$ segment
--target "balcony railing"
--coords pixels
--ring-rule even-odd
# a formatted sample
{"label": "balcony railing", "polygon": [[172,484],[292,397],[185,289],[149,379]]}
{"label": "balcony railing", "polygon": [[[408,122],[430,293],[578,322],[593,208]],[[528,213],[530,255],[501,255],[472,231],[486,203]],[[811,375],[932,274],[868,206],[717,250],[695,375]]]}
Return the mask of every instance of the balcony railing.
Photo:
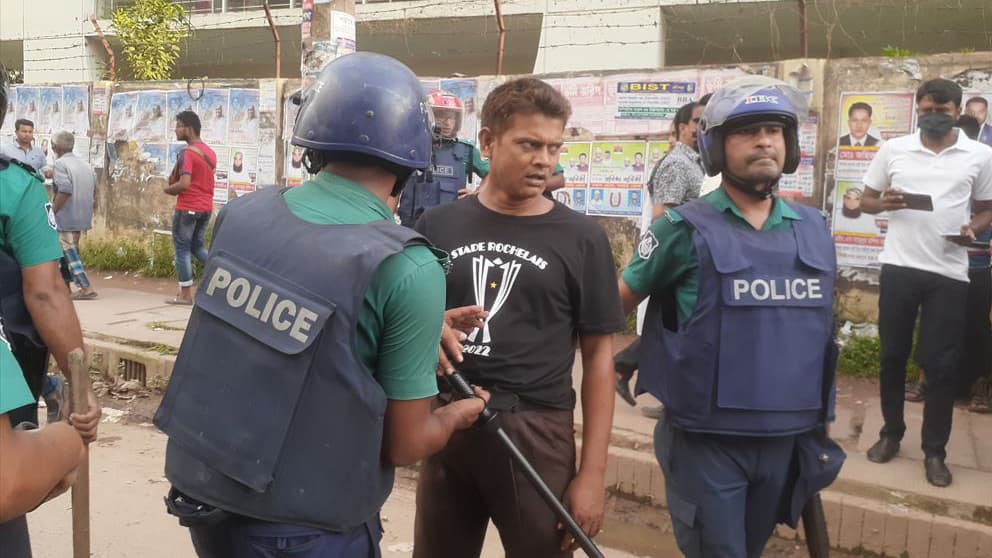
{"label": "balcony railing", "polygon": [[[189,13],[196,14],[227,13],[233,13],[263,9],[264,0],[173,0],[173,2],[184,6]],[[130,6],[136,0],[101,0],[99,13],[105,18],[109,18],[111,13],[119,8]],[[270,0],[269,4],[271,9],[288,9],[300,8],[302,0]],[[398,1],[410,1],[408,0],[356,0],[356,4],[389,2]]]}

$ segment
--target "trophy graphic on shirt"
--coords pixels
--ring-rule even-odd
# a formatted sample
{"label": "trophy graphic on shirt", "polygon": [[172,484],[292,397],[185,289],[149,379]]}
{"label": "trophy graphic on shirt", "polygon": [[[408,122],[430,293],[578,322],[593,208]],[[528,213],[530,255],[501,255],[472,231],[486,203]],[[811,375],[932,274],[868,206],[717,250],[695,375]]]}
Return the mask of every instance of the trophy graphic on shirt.
{"label": "trophy graphic on shirt", "polygon": [[[504,305],[507,300],[522,266],[519,262],[511,261],[504,262],[500,257],[492,260],[483,256],[475,256],[473,260],[473,284],[476,304],[489,312],[482,329],[482,343],[491,343],[490,323]],[[477,328],[468,335],[468,341],[475,342],[481,329]],[[487,308],[487,300],[490,304]]]}

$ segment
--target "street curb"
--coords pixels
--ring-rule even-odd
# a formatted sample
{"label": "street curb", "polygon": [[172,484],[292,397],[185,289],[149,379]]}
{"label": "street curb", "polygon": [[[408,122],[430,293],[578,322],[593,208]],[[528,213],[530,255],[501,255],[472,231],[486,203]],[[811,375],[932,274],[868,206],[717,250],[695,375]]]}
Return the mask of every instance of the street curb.
{"label": "street curb", "polygon": [[[828,489],[821,494],[832,546],[838,549],[877,556],[916,558],[977,558],[992,555],[992,526],[939,515],[910,508],[904,505],[890,504]],[[611,493],[656,508],[665,508],[664,477],[656,461],[650,456],[638,451],[611,447],[607,463],[606,484]],[[802,528],[795,530],[779,524],[775,534],[787,540],[805,541]]]}
{"label": "street curb", "polygon": [[140,346],[131,345],[97,338],[90,336],[84,336],[84,345],[89,357],[90,369],[99,371],[115,381],[119,378],[124,380],[144,369],[144,384],[148,386],[165,386],[171,375],[175,362],[175,356],[163,353]]}

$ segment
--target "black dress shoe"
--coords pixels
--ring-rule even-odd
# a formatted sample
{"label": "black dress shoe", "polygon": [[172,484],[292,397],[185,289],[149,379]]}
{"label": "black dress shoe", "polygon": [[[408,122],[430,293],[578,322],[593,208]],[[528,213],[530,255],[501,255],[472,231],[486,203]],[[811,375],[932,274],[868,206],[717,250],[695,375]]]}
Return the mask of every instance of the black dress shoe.
{"label": "black dress shoe", "polygon": [[897,455],[900,447],[900,443],[892,438],[882,437],[867,451],[867,456],[870,461],[877,463],[887,463]]}
{"label": "black dress shoe", "polygon": [[636,400],[631,390],[630,385],[635,370],[623,370],[620,366],[616,366],[617,373],[616,392],[625,402],[632,406],[636,406]]}
{"label": "black dress shoe", "polygon": [[946,487],[950,485],[952,481],[952,474],[946,466],[943,458],[937,457],[927,457],[924,461],[927,480],[933,485],[939,487]]}

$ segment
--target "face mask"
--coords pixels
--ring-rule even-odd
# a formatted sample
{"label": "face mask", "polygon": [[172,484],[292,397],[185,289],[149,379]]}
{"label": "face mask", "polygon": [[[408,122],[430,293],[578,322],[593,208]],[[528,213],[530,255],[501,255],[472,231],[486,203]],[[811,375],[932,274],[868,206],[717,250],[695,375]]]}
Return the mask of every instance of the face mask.
{"label": "face mask", "polygon": [[931,138],[942,138],[948,134],[953,128],[955,121],[951,115],[940,113],[929,113],[919,117],[918,122],[918,126],[923,133]]}

